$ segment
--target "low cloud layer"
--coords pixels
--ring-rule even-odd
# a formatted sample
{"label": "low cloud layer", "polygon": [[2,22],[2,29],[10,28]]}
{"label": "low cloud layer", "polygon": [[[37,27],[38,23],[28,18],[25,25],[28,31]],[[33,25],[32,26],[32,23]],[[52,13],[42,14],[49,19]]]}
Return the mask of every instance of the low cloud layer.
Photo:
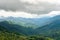
{"label": "low cloud layer", "polygon": [[40,15],[28,13],[26,12],[15,11],[17,12],[9,11],[0,10],[0,18],[3,17],[17,17],[30,18],[37,18],[48,17],[52,17],[56,15],[60,15],[60,11],[53,11],[47,14]]}
{"label": "low cloud layer", "polygon": [[33,14],[46,14],[52,11],[59,11],[60,9],[60,1],[59,0],[55,1],[57,0],[44,0],[46,1],[42,0],[0,0],[0,10],[11,11],[21,11]]}
{"label": "low cloud layer", "polygon": [[17,12],[9,11],[0,10],[0,17],[18,17],[29,18],[35,18],[39,15],[33,14],[32,14],[24,12],[16,11]]}

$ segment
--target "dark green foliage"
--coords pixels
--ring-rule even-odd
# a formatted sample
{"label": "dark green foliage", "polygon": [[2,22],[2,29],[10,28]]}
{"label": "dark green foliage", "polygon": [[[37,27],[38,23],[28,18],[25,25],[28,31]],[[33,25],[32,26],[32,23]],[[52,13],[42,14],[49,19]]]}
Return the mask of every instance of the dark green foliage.
{"label": "dark green foliage", "polygon": [[4,32],[0,31],[0,40],[52,40],[52,38],[47,37],[49,38],[45,37],[35,36],[25,36],[21,34],[22,35],[18,35],[13,32],[13,33]]}

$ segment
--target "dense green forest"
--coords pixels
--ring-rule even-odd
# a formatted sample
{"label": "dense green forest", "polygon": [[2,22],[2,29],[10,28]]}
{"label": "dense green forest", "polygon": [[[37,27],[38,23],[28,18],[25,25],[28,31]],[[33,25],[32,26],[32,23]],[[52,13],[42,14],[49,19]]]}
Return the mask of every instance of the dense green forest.
{"label": "dense green forest", "polygon": [[22,34],[17,34],[13,32],[13,33],[4,32],[0,31],[0,40],[55,40],[53,38],[41,36],[26,36]]}
{"label": "dense green forest", "polygon": [[0,26],[0,40],[55,40],[53,38],[45,36],[39,35],[27,35],[20,33],[18,33],[14,31],[10,31],[5,28],[6,27]]}
{"label": "dense green forest", "polygon": [[[5,22],[1,22],[0,25],[0,40],[55,40],[53,38],[45,36],[39,35],[33,35],[34,32],[30,32],[33,30],[31,28],[27,28],[20,26],[19,25],[20,29],[19,27],[20,31],[19,29],[20,32],[17,32],[15,27],[17,26],[18,28],[18,25],[14,25],[13,23],[13,25],[8,23],[9,22],[3,21]],[[7,27],[7,28],[6,29],[6,27]],[[13,29],[13,27],[14,27],[14,28]],[[22,31],[23,31],[23,32],[22,33]],[[29,35],[28,36],[28,34],[29,34]],[[32,34],[32,35],[31,36],[31,34]]]}
{"label": "dense green forest", "polygon": [[[36,29],[34,29],[30,27],[24,27],[20,25],[13,24],[6,21],[0,22],[0,40],[60,40],[60,27],[59,26],[60,25],[60,22],[56,22],[54,21],[55,23],[52,23],[48,25],[46,25],[42,27],[36,28]],[[53,24],[52,26],[51,24]],[[58,23],[59,23],[59,24]],[[51,26],[50,25],[51,25]],[[54,27],[53,27],[54,26]],[[57,27],[56,27],[57,26]]]}

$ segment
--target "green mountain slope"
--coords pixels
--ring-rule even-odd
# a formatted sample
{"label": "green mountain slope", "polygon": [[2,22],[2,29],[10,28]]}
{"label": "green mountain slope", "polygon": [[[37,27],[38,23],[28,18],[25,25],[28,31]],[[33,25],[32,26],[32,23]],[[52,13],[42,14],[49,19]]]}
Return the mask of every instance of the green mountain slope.
{"label": "green mountain slope", "polygon": [[59,37],[60,39],[60,16],[56,16],[51,19],[52,20],[50,24],[45,25],[42,27],[40,27],[34,30],[38,33],[36,34],[39,34],[52,37],[55,38],[57,39],[55,40],[60,40]]}
{"label": "green mountain slope", "polygon": [[8,31],[13,32],[21,33],[27,35],[31,35],[35,33],[34,31],[35,30],[30,27],[25,27],[18,25],[5,21],[1,22],[0,21],[0,26],[1,26],[7,29]]}
{"label": "green mountain slope", "polygon": [[1,22],[0,23],[0,40],[55,40],[53,38],[41,36],[32,36],[34,35],[30,36],[26,36],[27,34],[30,35],[32,34],[30,33],[34,34],[34,30],[31,29],[33,28],[27,28],[14,24],[10,24],[9,22],[5,21]]}

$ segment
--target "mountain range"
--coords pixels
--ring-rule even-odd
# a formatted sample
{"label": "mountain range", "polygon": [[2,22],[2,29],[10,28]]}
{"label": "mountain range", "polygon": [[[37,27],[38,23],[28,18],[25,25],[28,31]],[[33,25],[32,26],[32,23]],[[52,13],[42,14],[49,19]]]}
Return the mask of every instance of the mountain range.
{"label": "mountain range", "polygon": [[[50,22],[50,17],[37,18],[25,18],[19,17],[15,17],[9,16],[11,17],[0,17],[0,21],[7,21],[11,23],[23,26],[27,27],[37,28],[42,26],[48,24],[49,20]],[[33,26],[34,27],[32,27],[32,26]]]}
{"label": "mountain range", "polygon": [[56,15],[58,16],[55,16],[50,19],[50,23],[45,25],[41,27],[38,27],[36,30],[37,32],[43,34],[43,33],[48,34],[60,33],[60,15]]}
{"label": "mountain range", "polygon": [[[21,33],[26,35],[38,35],[38,34],[41,34],[41,35],[50,35],[50,36],[57,33],[60,33],[60,15],[57,15],[53,17],[47,17],[45,18],[45,17],[44,18],[34,18],[34,19],[28,18],[28,19],[27,18],[14,18],[14,17],[3,18],[1,19],[0,24],[1,27],[0,27],[0,30],[8,30],[9,32],[16,32],[16,33]],[[24,26],[23,24],[25,24]],[[42,24],[41,24],[42,23]],[[41,25],[41,26],[40,25]]]}

